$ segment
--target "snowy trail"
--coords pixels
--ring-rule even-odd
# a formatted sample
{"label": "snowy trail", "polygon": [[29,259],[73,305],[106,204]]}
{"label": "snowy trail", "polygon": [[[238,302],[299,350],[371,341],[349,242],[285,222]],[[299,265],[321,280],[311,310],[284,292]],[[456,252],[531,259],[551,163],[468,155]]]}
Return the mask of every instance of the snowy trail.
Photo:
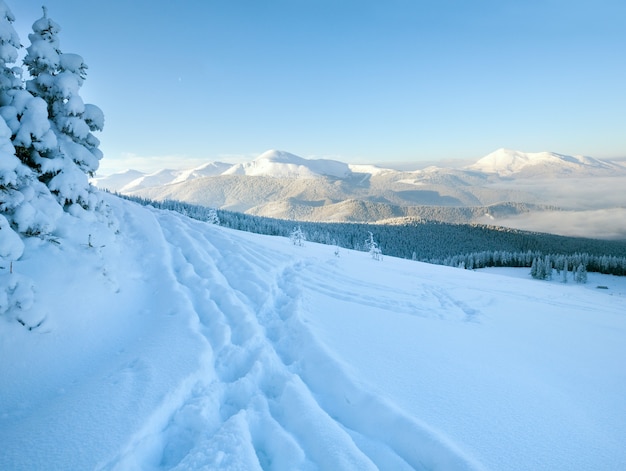
{"label": "snowy trail", "polygon": [[[143,469],[263,469],[283,470],[304,469],[480,469],[450,444],[388,403],[354,384],[345,370],[311,335],[299,314],[303,301],[302,284],[332,293],[342,299],[350,296],[350,289],[339,291],[323,284],[324,273],[317,273],[296,254],[268,250],[236,235],[170,214],[157,214],[170,248],[173,271],[199,318],[201,329],[212,349],[212,365],[173,412],[162,430],[134,440],[132,447],[106,468],[125,469],[137,464]],[[404,310],[419,312],[414,304]],[[376,302],[374,298],[362,302]]]}

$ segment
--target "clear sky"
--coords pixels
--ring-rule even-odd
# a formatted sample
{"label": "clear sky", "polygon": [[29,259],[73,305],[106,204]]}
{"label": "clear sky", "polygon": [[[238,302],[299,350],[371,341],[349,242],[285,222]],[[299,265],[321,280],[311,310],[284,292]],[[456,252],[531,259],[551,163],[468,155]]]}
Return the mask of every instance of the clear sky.
{"label": "clear sky", "polygon": [[16,28],[25,47],[32,23],[41,16],[42,2],[61,28],[61,51],[82,54],[90,70],[81,94],[84,100],[102,107],[106,118],[105,131],[98,134],[104,154],[101,174],[125,168],[150,169],[193,166],[199,162],[248,160],[273,147],[309,158],[334,158],[351,163],[389,163],[479,158],[501,147],[529,152],[550,151],[604,158],[626,158],[626,0],[376,0],[123,0],[5,0],[16,16]]}

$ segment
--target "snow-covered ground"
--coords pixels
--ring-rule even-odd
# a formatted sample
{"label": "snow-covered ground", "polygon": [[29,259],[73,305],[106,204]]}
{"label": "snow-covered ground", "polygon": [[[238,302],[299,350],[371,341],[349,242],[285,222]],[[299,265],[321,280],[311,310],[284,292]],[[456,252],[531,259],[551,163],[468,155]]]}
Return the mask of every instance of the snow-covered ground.
{"label": "snow-covered ground", "polygon": [[106,195],[113,215],[108,219],[84,221],[68,216],[56,240],[29,239],[23,259],[0,269],[0,284],[11,298],[20,302],[0,317],[0,470],[320,469],[563,470],[578,469],[611,470],[626,469],[626,280],[590,274],[587,286],[535,281],[519,271],[468,271],[390,258],[375,262],[368,254],[308,243],[298,248],[285,239],[242,233],[139,206]]}

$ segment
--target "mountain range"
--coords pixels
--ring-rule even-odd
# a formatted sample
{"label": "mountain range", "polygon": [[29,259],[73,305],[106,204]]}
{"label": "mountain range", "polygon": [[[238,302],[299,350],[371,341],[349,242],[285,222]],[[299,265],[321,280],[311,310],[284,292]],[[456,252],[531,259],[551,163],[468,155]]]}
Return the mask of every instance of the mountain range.
{"label": "mountain range", "polygon": [[[99,187],[125,194],[157,200],[169,199],[262,216],[300,220],[344,222],[389,222],[399,218],[418,218],[457,223],[483,223],[508,225],[511,218],[561,210],[573,211],[624,208],[626,204],[618,189],[626,182],[626,167],[618,163],[581,156],[571,156],[550,152],[528,153],[500,148],[468,166],[460,168],[429,167],[413,171],[402,171],[370,165],[355,165],[327,159],[306,159],[284,151],[269,150],[250,162],[234,164],[213,161],[189,170],[164,169],[148,175],[132,170],[95,179],[94,183]],[[591,192],[603,187],[609,195],[614,188],[614,196],[600,198]],[[569,189],[559,192],[568,186],[576,188],[575,195]],[[622,230],[621,225],[617,230],[619,238]],[[580,205],[573,200],[584,200]],[[602,232],[591,235],[602,237]]]}

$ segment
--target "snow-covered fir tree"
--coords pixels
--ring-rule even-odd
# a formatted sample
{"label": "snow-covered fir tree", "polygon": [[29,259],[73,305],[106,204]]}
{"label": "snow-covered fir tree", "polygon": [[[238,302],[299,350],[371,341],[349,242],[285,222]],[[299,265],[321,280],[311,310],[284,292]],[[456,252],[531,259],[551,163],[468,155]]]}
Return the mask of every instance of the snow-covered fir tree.
{"label": "snow-covered fir tree", "polygon": [[[24,200],[24,196],[20,190],[28,175],[28,168],[19,161],[15,154],[15,150],[11,142],[11,132],[3,117],[0,122],[0,258],[13,260],[20,257],[23,250],[23,244],[11,227],[15,211]],[[4,2],[0,0],[0,106],[11,100],[7,93],[10,90],[20,89],[21,82],[11,64],[17,60],[17,50],[20,46],[19,39],[12,24],[16,20]]]}
{"label": "snow-covered fir tree", "polygon": [[[55,135],[50,131],[45,102],[41,99],[33,97],[30,93],[22,88],[21,68],[11,65],[16,61],[20,44],[19,38],[13,27],[14,16],[4,2],[0,0],[0,214],[4,215],[8,224],[4,229],[4,237],[8,231],[14,229],[25,235],[47,233],[53,230],[60,213],[60,209],[45,185],[37,181],[37,175],[29,164],[33,163],[31,156],[49,151],[56,143]],[[14,252],[12,258],[17,258]]]}
{"label": "snow-covered fir tree", "polygon": [[293,244],[294,245],[299,246],[303,246],[305,241],[306,241],[306,236],[299,225],[292,230],[292,231],[290,235],[290,239]]}
{"label": "snow-covered fir tree", "polygon": [[378,245],[378,243],[374,240],[372,231],[368,231],[369,237],[365,243],[366,248],[374,260],[381,261],[382,259],[382,252]]}
{"label": "snow-covered fir tree", "polygon": [[587,283],[587,270],[584,264],[580,263],[582,264],[579,264],[574,273],[574,282],[579,283],[583,284]]}
{"label": "snow-covered fir tree", "polygon": [[543,280],[550,280],[552,277],[552,262],[550,256],[546,255],[543,259],[541,258],[534,258],[531,267],[531,271],[530,273],[533,278]]}
{"label": "snow-covered fir tree", "polygon": [[4,1],[0,0],[0,64],[2,68],[0,71],[0,90],[18,89],[22,87],[21,74],[22,69],[19,67],[10,67],[9,64],[16,63],[18,56],[18,50],[21,46],[19,37],[13,26],[15,19],[13,14]]}
{"label": "snow-covered fir tree", "polygon": [[220,220],[218,215],[216,209],[212,208],[209,208],[207,212],[206,219],[207,222],[211,224],[219,225],[220,224]]}
{"label": "snow-covered fir tree", "polygon": [[551,280],[552,278],[552,272],[553,270],[552,263],[551,259],[549,255],[544,256],[544,278],[542,279]]}
{"label": "snow-covered fir tree", "polygon": [[59,25],[49,18],[44,6],[43,16],[32,25],[33,33],[29,34],[30,43],[24,62],[31,78],[26,82],[26,90],[45,102],[52,131],[56,138],[56,146],[44,153],[36,153],[32,159],[39,173],[40,180],[45,182],[63,206],[69,208],[76,203],[85,208],[93,208],[98,202],[87,178],[97,170],[102,154],[99,148],[99,141],[91,131],[101,131],[104,125],[104,115],[97,106],[83,103],[79,91],[85,80],[87,67],[81,56],[61,52],[58,35],[61,29]]}

